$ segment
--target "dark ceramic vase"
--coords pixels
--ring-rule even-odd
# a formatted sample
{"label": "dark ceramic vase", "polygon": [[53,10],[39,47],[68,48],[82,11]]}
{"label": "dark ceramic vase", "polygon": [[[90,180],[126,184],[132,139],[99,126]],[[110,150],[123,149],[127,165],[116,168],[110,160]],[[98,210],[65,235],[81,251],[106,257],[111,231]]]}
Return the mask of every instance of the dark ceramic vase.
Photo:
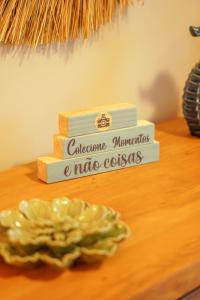
{"label": "dark ceramic vase", "polygon": [[[200,137],[200,62],[196,64],[196,65],[192,70],[186,82],[185,89],[184,87],[183,104],[183,111],[184,115],[189,127],[191,135],[197,136]],[[190,27],[191,34],[194,36],[200,36],[200,27]]]}

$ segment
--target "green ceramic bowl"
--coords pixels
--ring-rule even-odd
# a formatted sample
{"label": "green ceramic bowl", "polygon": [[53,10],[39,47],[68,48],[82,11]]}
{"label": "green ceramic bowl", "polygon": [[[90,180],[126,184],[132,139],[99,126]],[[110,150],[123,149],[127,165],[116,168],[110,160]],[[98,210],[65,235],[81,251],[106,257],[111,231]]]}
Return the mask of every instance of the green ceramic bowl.
{"label": "green ceramic bowl", "polygon": [[9,210],[0,212],[0,254],[7,263],[18,265],[29,264],[36,264],[40,261],[59,267],[71,266],[78,258],[88,263],[100,260],[106,256],[110,256],[118,249],[118,242],[128,237],[130,233],[128,226],[119,219],[119,214],[112,209],[101,205],[90,204],[81,200],[71,200],[67,198],[58,198],[50,202],[38,199],[34,199],[30,201],[22,201],[19,205],[19,211]]}

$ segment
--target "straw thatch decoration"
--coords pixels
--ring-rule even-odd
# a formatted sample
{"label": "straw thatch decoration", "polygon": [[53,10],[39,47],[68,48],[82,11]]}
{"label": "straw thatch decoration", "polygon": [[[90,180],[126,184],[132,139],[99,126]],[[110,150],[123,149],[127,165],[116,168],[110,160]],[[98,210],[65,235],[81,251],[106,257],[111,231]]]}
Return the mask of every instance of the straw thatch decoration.
{"label": "straw thatch decoration", "polygon": [[0,0],[0,42],[8,44],[17,45],[26,44],[34,47],[41,44],[45,44],[68,41],[76,39],[80,37],[87,38],[99,28],[103,24],[111,21],[114,13],[119,8],[125,8],[134,1],[141,2],[141,0]]}

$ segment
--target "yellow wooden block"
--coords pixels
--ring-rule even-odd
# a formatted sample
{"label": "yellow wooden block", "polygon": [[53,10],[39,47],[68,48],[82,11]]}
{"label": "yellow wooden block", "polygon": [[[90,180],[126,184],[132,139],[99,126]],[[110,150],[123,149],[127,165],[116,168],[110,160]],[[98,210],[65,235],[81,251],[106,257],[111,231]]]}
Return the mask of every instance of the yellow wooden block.
{"label": "yellow wooden block", "polygon": [[159,160],[159,142],[154,142],[154,143],[136,147],[131,147],[123,148],[119,150],[115,151],[111,151],[100,153],[90,156],[85,156],[63,160],[52,156],[46,157],[42,157],[38,159],[38,178],[48,183],[59,182],[57,181],[67,180],[80,177],[87,176],[100,173],[143,164]]}
{"label": "yellow wooden block", "polygon": [[70,112],[64,112],[59,114],[59,130],[61,135],[70,137],[95,133],[126,127],[135,126],[137,122],[136,112],[136,108],[134,105],[126,103],[120,103],[122,104],[117,104],[106,106],[102,106],[94,108],[90,110],[86,110]]}
{"label": "yellow wooden block", "polygon": [[54,155],[59,158],[64,159],[72,158],[73,157],[77,157],[110,151],[114,150],[118,150],[124,147],[137,146],[146,144],[153,143],[154,139],[154,124],[150,122],[142,120],[139,120],[136,126],[113,130],[104,132],[78,136],[74,137],[66,137],[62,135],[54,135]]}

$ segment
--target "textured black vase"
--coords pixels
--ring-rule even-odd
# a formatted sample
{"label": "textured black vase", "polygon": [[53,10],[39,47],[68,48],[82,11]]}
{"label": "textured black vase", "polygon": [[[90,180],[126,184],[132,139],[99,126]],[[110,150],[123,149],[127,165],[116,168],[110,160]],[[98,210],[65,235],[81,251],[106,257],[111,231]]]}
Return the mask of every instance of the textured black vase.
{"label": "textured black vase", "polygon": [[[185,89],[184,87],[183,104],[183,111],[185,118],[187,121],[191,134],[192,135],[200,137],[200,61],[192,70],[186,82]],[[190,27],[191,34],[194,36],[200,36],[200,27]]]}

